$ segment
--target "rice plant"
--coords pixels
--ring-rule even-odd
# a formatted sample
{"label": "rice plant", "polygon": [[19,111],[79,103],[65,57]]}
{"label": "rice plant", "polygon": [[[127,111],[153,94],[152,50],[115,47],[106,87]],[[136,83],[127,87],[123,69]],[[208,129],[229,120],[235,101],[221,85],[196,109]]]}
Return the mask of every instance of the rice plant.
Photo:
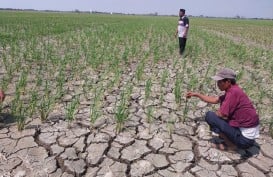
{"label": "rice plant", "polygon": [[188,102],[188,98],[186,98],[184,107],[183,111],[182,122],[183,123],[186,121],[188,112],[189,111]]}
{"label": "rice plant", "polygon": [[167,80],[169,76],[169,73],[167,69],[164,69],[163,73],[162,73],[160,85],[162,87],[164,87]]}
{"label": "rice plant", "polygon": [[144,60],[141,60],[138,65],[136,71],[136,77],[137,81],[140,81],[142,78],[144,70]]}
{"label": "rice plant", "polygon": [[54,103],[53,100],[55,100],[51,97],[44,95],[40,101],[38,107],[40,115],[40,118],[42,122],[45,122],[47,120],[49,113],[50,113]]}
{"label": "rice plant", "polygon": [[28,106],[28,109],[29,117],[32,117],[36,110],[38,101],[38,95],[37,91],[33,90],[31,93],[31,98],[30,102]]}
{"label": "rice plant", "polygon": [[167,123],[167,127],[169,135],[171,135],[173,133],[174,129],[174,125],[175,121],[173,120],[168,120]]}
{"label": "rice plant", "polygon": [[150,96],[152,89],[151,91],[152,86],[152,82],[150,77],[146,82],[145,87],[145,101],[147,101],[147,100]]}
{"label": "rice plant", "polygon": [[115,112],[116,128],[116,132],[119,133],[123,130],[125,122],[128,118],[129,114],[129,110],[128,108],[129,104],[128,102],[130,98],[130,94],[131,96],[133,86],[131,85],[127,85],[123,91],[121,93],[121,98],[118,104],[116,104]]}
{"label": "rice plant", "polygon": [[117,105],[116,106],[115,112],[116,128],[116,132],[119,133],[123,130],[124,126],[124,124],[127,118],[128,118],[129,112],[127,107],[126,102],[125,92],[122,92],[121,95],[121,99],[119,104]]}
{"label": "rice plant", "polygon": [[94,92],[94,96],[93,103],[90,104],[90,116],[89,119],[90,117],[91,128],[95,122],[99,117],[101,115],[100,108],[100,101],[102,94],[102,87],[97,87],[99,88],[95,88]]}
{"label": "rice plant", "polygon": [[174,92],[175,96],[175,100],[178,105],[181,105],[181,90],[182,82],[180,77],[176,77],[175,84]]}
{"label": "rice plant", "polygon": [[11,112],[13,117],[15,118],[17,126],[18,131],[20,131],[24,130],[26,119],[26,114],[25,116],[26,111],[23,105],[23,102],[19,99],[15,99],[12,101]]}
{"label": "rice plant", "polygon": [[18,114],[14,117],[16,117],[17,127],[19,132],[20,131],[24,130],[25,126],[26,118],[25,112],[25,108],[23,106],[21,100],[18,105],[17,112]]}
{"label": "rice plant", "polygon": [[147,122],[149,125],[149,134],[151,131],[151,125],[153,121],[153,107],[152,106],[148,106],[147,109],[147,114],[146,112],[147,118]]}
{"label": "rice plant", "polygon": [[119,104],[116,108],[115,117],[117,125],[116,126],[116,132],[119,133],[123,130],[125,121],[128,117],[129,113],[127,108],[126,105],[123,104]]}
{"label": "rice plant", "polygon": [[99,117],[101,115],[100,111],[97,106],[98,105],[92,104],[90,106],[90,116],[91,128],[95,122]]}
{"label": "rice plant", "polygon": [[18,88],[20,92],[22,92],[23,95],[25,93],[25,89],[27,82],[27,73],[24,69],[21,74],[18,82],[16,86],[17,90]]}
{"label": "rice plant", "polygon": [[65,117],[68,122],[69,127],[71,126],[71,122],[75,119],[75,115],[77,111],[77,109],[79,105],[79,97],[75,97],[71,102],[67,104],[66,109],[66,115]]}

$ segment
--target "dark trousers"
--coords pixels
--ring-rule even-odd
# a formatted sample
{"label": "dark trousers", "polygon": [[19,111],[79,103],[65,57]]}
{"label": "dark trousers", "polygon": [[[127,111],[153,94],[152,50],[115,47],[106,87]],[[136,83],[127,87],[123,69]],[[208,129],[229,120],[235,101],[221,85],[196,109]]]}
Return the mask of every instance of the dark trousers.
{"label": "dark trousers", "polygon": [[181,55],[183,54],[185,49],[187,38],[179,37],[179,51]]}
{"label": "dark trousers", "polygon": [[210,126],[211,131],[215,132],[216,133],[222,133],[226,135],[230,141],[237,145],[237,147],[245,149],[253,145],[255,141],[247,138],[243,136],[239,128],[233,127],[228,124],[228,122],[219,117],[213,112],[210,111],[206,113],[205,119],[206,121]]}

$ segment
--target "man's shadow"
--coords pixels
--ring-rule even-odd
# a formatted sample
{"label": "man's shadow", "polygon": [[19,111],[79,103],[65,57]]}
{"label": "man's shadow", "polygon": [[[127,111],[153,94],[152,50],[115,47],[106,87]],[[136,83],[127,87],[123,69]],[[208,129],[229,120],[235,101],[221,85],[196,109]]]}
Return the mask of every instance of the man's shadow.
{"label": "man's shadow", "polygon": [[13,115],[8,113],[0,113],[0,129],[9,127],[16,124],[16,116]]}

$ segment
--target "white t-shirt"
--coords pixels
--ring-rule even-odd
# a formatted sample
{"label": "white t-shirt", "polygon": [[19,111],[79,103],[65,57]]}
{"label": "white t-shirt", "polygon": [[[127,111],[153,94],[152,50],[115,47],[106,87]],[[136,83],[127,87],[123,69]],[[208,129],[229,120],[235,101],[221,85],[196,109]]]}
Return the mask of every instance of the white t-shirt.
{"label": "white t-shirt", "polygon": [[257,127],[247,128],[240,128],[240,130],[243,136],[249,139],[255,139],[259,137],[259,125],[255,126]]}
{"label": "white t-shirt", "polygon": [[183,16],[180,20],[179,18],[177,30],[178,30],[178,37],[184,37],[184,34],[186,38],[187,37],[186,30],[186,28],[189,28],[189,21],[187,17],[185,16]]}

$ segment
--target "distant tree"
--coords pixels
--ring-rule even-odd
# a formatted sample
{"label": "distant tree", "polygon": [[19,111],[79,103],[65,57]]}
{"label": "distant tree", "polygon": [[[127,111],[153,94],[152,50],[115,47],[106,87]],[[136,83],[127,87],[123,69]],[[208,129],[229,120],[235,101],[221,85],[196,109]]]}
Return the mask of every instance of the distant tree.
{"label": "distant tree", "polygon": [[74,13],[75,12],[76,13],[80,13],[80,10],[79,9],[75,9]]}

